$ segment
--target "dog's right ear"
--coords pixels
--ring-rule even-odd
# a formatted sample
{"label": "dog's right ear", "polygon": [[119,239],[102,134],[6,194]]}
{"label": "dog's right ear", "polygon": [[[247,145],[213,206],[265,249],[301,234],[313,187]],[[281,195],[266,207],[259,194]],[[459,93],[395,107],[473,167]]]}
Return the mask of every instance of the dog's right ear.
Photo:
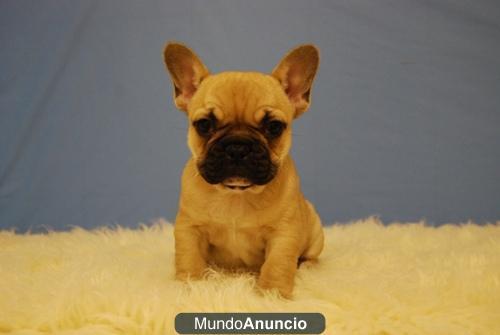
{"label": "dog's right ear", "polygon": [[164,52],[164,60],[167,68],[172,80],[174,88],[174,102],[178,109],[186,111],[190,100],[199,86],[202,80],[210,74],[208,70],[202,62],[192,50],[182,44],[174,42],[169,42],[166,46]]}

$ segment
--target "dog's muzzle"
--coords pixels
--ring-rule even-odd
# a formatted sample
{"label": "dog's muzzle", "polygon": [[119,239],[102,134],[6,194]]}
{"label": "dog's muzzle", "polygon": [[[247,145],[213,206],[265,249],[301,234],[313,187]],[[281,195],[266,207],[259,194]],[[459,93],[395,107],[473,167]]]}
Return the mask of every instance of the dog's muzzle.
{"label": "dog's muzzle", "polygon": [[265,145],[257,139],[249,137],[235,136],[227,135],[212,143],[208,149],[204,159],[198,164],[198,168],[203,178],[210,184],[217,184],[222,183],[228,180],[241,179],[248,180],[250,184],[261,185],[266,184],[274,178],[277,168],[275,164],[271,160],[269,152]]}

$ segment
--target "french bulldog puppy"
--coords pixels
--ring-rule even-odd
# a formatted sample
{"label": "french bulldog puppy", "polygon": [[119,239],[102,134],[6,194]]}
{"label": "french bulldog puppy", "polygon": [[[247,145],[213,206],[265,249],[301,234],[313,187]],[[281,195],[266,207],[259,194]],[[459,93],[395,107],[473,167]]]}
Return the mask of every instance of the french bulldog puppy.
{"label": "french bulldog puppy", "polygon": [[289,153],[292,141],[292,122],[308,109],[313,80],[319,64],[319,51],[314,45],[301,45],[290,51],[270,74],[255,72],[226,72],[212,74],[192,50],[182,44],[171,42],[165,46],[164,59],[173,83],[175,105],[187,115],[189,122],[187,142],[192,155],[186,165],[182,176],[179,208],[175,223],[175,255],[176,277],[181,280],[201,278],[209,265],[233,269],[243,268],[259,272],[258,285],[265,289],[277,289],[286,298],[292,297],[295,275],[299,262],[316,259],[322,250],[324,237],[320,219],[313,206],[302,194],[296,169]]}

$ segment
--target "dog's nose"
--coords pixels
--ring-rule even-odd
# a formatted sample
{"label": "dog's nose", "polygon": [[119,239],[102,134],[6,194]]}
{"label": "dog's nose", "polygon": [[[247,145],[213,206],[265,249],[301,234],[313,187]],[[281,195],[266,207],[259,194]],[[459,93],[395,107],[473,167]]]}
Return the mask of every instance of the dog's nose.
{"label": "dog's nose", "polygon": [[247,156],[250,152],[251,149],[250,144],[242,142],[234,142],[227,144],[225,147],[225,152],[228,157],[233,160],[240,160]]}

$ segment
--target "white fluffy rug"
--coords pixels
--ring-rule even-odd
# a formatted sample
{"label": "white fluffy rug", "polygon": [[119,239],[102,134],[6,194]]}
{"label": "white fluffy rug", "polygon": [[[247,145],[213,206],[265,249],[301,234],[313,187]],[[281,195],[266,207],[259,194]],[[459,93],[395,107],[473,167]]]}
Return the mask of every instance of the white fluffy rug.
{"label": "white fluffy rug", "polygon": [[134,230],[120,228],[88,231],[79,228],[69,232],[29,235],[17,235],[11,232],[0,232],[0,333],[29,334],[174,334],[174,317],[178,312],[265,311],[321,312],[326,316],[327,334],[433,334],[500,334],[500,224],[485,226],[469,224],[459,226],[451,225],[434,228],[419,224],[393,224],[386,227],[373,218],[363,221],[326,228],[326,247],[317,266],[299,269],[294,300],[288,301],[272,296],[261,297],[254,288],[255,278],[250,275],[230,276],[214,272],[208,280],[184,284],[173,280],[173,227],[162,220],[151,227]]}

